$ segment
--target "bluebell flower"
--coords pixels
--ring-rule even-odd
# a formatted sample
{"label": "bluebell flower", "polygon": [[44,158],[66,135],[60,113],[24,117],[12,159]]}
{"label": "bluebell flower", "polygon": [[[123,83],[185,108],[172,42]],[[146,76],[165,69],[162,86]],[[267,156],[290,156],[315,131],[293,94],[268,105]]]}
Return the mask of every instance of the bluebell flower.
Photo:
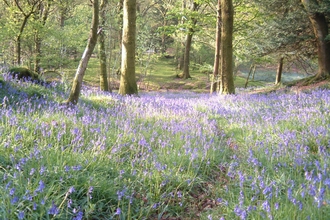
{"label": "bluebell flower", "polygon": [[88,195],[90,199],[92,199],[92,195],[91,195],[93,191],[94,187],[93,189],[93,186],[90,186],[88,190],[87,195]]}
{"label": "bluebell flower", "polygon": [[77,214],[72,220],[82,220],[83,218],[83,212],[81,211],[80,210]]}
{"label": "bluebell flower", "polygon": [[51,207],[48,211],[48,214],[53,215],[57,215],[59,213],[59,209],[58,208],[55,204],[56,203],[52,202],[52,206]]}
{"label": "bluebell flower", "polygon": [[75,188],[72,186],[71,186],[68,191],[69,194],[73,194],[71,193],[75,192]]}
{"label": "bluebell flower", "polygon": [[16,196],[14,196],[11,200],[11,204],[16,204],[19,200],[20,199]]}
{"label": "bluebell flower", "polygon": [[33,175],[35,172],[35,168],[31,168],[29,175]]}
{"label": "bluebell flower", "polygon": [[46,167],[45,166],[41,166],[40,171],[39,170],[40,175],[44,175],[42,174],[46,171]]}
{"label": "bluebell flower", "polygon": [[120,215],[121,213],[121,209],[118,207],[116,210],[115,215]]}
{"label": "bluebell flower", "polygon": [[16,189],[15,188],[11,188],[9,194],[11,196],[13,196],[15,192]]}
{"label": "bluebell flower", "polygon": [[34,191],[37,192],[43,192],[43,191],[45,187],[45,185],[43,181],[41,180],[40,179],[39,184],[38,188]]}
{"label": "bluebell flower", "polygon": [[23,220],[25,215],[24,211],[19,211],[18,215],[18,219],[21,220]]}

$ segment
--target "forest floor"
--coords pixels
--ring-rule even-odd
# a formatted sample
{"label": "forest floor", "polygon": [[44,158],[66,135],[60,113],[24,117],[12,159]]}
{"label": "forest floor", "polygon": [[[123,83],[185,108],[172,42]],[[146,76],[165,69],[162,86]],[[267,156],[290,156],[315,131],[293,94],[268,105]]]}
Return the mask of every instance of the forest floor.
{"label": "forest floor", "polygon": [[[177,69],[173,59],[160,58],[156,58],[146,62],[139,62],[136,66],[136,75],[138,87],[140,92],[172,92],[189,91],[199,93],[209,93],[211,81],[211,73],[212,71],[204,66],[192,65],[190,72],[192,78],[184,80],[176,76],[181,72]],[[236,89],[236,93],[267,93],[276,91],[295,92],[305,90],[309,90],[320,87],[330,88],[330,82],[327,80],[307,85],[302,85],[299,80],[304,79],[308,79],[311,75],[295,72],[284,72],[282,75],[282,83],[278,85],[275,85],[276,68],[258,68],[253,79],[250,79],[245,90],[246,79],[248,74],[248,70],[241,70],[237,72],[234,77],[234,82]],[[84,77],[84,86],[97,90],[99,86],[99,66],[97,58],[92,58],[90,61]],[[46,78],[59,81],[66,81],[68,86],[73,79],[75,74],[75,68],[74,67],[65,69],[62,74],[47,74]],[[120,75],[117,75],[115,69],[111,69],[108,76],[111,89],[115,92],[118,90],[120,81]]]}

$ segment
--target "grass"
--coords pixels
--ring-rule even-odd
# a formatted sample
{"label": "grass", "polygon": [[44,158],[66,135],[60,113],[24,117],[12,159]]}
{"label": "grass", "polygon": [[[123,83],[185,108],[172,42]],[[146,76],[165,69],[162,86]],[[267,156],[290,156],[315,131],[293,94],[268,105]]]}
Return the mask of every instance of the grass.
{"label": "grass", "polygon": [[[191,68],[190,73],[192,77],[191,79],[184,80],[177,77],[180,72],[177,68],[173,60],[155,56],[150,58],[150,61],[146,58],[136,64],[136,73],[137,83],[140,91],[179,91],[188,90],[200,93],[209,93],[210,80],[208,74],[204,73],[204,69],[200,68]],[[97,88],[99,85],[99,66],[97,58],[91,58],[88,65],[84,78],[84,84]],[[62,71],[65,72],[66,81],[70,82],[74,79],[75,69],[66,69]],[[235,86],[242,89],[245,85],[245,78],[236,75],[235,80]],[[120,76],[114,75],[116,76],[111,76],[111,84],[114,90],[118,90]],[[259,81],[249,81],[248,87],[252,88],[265,86],[265,82]],[[52,75],[47,73],[47,77],[51,79],[58,78],[58,74]],[[146,62],[149,65],[146,67]]]}
{"label": "grass", "polygon": [[[45,87],[24,82],[17,83],[6,78],[0,80],[0,191],[0,219],[322,219],[330,219],[329,133],[330,115],[330,90],[318,89],[299,93],[277,92],[252,94],[242,92],[237,95],[218,96],[184,91],[173,93],[143,93],[138,97],[123,97],[113,94],[83,89],[80,105],[67,107],[60,104],[68,95],[65,85],[55,83]],[[162,81],[171,80],[170,71],[165,74],[158,73]]]}

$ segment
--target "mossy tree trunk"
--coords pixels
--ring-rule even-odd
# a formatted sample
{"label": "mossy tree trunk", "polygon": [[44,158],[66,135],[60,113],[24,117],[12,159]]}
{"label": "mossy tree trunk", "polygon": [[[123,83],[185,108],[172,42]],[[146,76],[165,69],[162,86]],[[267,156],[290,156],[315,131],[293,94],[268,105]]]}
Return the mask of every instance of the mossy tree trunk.
{"label": "mossy tree trunk", "polygon": [[99,17],[99,4],[98,0],[93,0],[93,14],[91,30],[87,45],[80,61],[77,69],[69,97],[67,101],[67,103],[77,104],[78,103],[79,97],[81,90],[83,78],[90,58],[97,42],[98,31]]}
{"label": "mossy tree trunk", "polygon": [[135,51],[136,17],[136,0],[124,0],[123,5],[123,24],[122,47],[122,52],[121,75],[119,91],[119,94],[124,95],[138,94],[136,79],[135,76]]}
{"label": "mossy tree trunk", "polygon": [[307,12],[312,25],[316,41],[317,41],[318,68],[318,72],[316,78],[320,79],[325,78],[330,78],[330,40],[328,36],[329,34],[329,28],[328,24],[330,22],[325,13],[320,10],[320,5],[322,1],[312,0],[301,0],[301,1],[305,8]]}
{"label": "mossy tree trunk", "polygon": [[[98,38],[99,53],[100,73],[100,89],[103,91],[111,91],[111,89],[109,88],[107,76],[107,60],[105,48],[105,33],[102,31],[101,31]],[[101,0],[100,7],[100,23],[102,28],[104,28],[106,23],[106,9],[108,2],[108,0]]]}
{"label": "mossy tree trunk", "polygon": [[220,94],[234,94],[235,92],[234,82],[233,75],[233,47],[232,43],[233,37],[233,17],[234,13],[233,4],[232,0],[221,0],[221,18],[222,22],[221,41],[221,56],[220,61],[221,75],[221,79]]}

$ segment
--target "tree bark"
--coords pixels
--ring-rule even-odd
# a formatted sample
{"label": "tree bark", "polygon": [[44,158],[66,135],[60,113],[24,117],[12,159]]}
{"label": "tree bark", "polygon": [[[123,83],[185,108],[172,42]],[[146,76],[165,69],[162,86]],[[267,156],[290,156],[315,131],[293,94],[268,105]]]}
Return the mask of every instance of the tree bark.
{"label": "tree bark", "polygon": [[32,13],[28,13],[30,14],[25,15],[21,26],[20,29],[20,30],[16,38],[16,56],[17,60],[16,61],[17,65],[21,65],[22,61],[21,63],[21,37],[22,35],[28,20]]}
{"label": "tree bark", "polygon": [[184,54],[183,71],[183,79],[186,79],[191,78],[189,70],[190,58],[190,53],[192,41],[193,33],[193,29],[191,28],[189,28],[189,32],[186,36],[186,40]]}
{"label": "tree bark", "polygon": [[255,69],[255,65],[253,62],[250,67],[250,69],[246,80],[244,88],[248,88],[247,87],[251,73],[253,72],[253,69]]}
{"label": "tree bark", "polygon": [[[42,38],[40,37],[39,28],[35,29],[35,39],[34,37],[35,45],[35,49],[34,68],[34,72],[38,73],[39,74],[41,73],[40,60],[41,54]],[[40,13],[39,14],[39,20],[41,24],[41,27],[44,27],[48,18],[48,16],[50,8],[50,2],[46,2],[44,3],[40,3],[39,8]]]}
{"label": "tree bark", "polygon": [[[183,79],[186,79],[191,78],[189,70],[190,60],[190,53],[192,41],[194,30],[193,28],[188,28],[188,32],[186,36],[185,46],[184,53],[183,71]],[[197,2],[193,2],[192,11],[197,11],[198,9],[199,4]],[[197,22],[197,20],[195,19],[193,19],[193,26],[195,26]]]}
{"label": "tree bark", "polygon": [[219,71],[220,57],[221,35],[221,2],[222,1],[218,0],[217,9],[217,16],[216,35],[215,54],[213,70],[213,78],[211,82],[211,86],[210,91],[211,94],[217,91],[218,86],[219,82],[217,79],[219,75]]}
{"label": "tree bark", "polygon": [[83,78],[90,58],[97,42],[98,27],[99,21],[99,5],[98,0],[93,0],[93,13],[92,24],[90,34],[90,36],[88,40],[87,45],[80,61],[77,69],[69,97],[67,101],[67,103],[77,104],[79,99],[79,97],[81,90]]}
{"label": "tree bark", "polygon": [[311,22],[317,43],[318,66],[318,74],[317,72],[316,78],[326,78],[330,77],[330,40],[326,38],[329,34],[329,30],[327,18],[325,14],[315,10],[319,5],[318,1],[314,0],[301,0],[301,1],[308,13],[309,19]]}
{"label": "tree bark", "polygon": [[135,76],[135,43],[136,21],[136,0],[124,0],[123,7],[123,25],[122,48],[122,52],[121,75],[119,91],[119,94],[124,95],[138,94],[136,79]]}
{"label": "tree bark", "polygon": [[[105,35],[103,31],[101,31],[99,35],[98,41],[99,51],[100,72],[100,89],[103,91],[111,91],[111,90],[108,85],[107,72],[107,59],[105,49]],[[108,1],[106,0],[101,0],[100,9],[100,19],[101,19],[100,23],[102,28],[106,27],[105,26],[106,20],[106,8]]]}
{"label": "tree bark", "polygon": [[35,11],[35,7],[42,3],[40,1],[28,2],[28,4],[30,7],[29,13],[28,11],[27,14],[21,6],[19,1],[15,1],[15,4],[18,9],[23,17],[23,21],[20,27],[20,29],[18,34],[16,37],[16,63],[17,65],[21,65],[22,61],[21,60],[21,39],[23,32],[30,17]]}
{"label": "tree bark", "polygon": [[233,16],[234,12],[232,0],[221,0],[221,17],[222,21],[221,42],[221,80],[220,94],[234,94],[235,90],[233,76],[233,47],[232,43],[233,37]]}
{"label": "tree bark", "polygon": [[281,82],[281,79],[283,67],[283,63],[284,57],[281,57],[279,60],[277,71],[275,84],[277,85],[278,84]]}

